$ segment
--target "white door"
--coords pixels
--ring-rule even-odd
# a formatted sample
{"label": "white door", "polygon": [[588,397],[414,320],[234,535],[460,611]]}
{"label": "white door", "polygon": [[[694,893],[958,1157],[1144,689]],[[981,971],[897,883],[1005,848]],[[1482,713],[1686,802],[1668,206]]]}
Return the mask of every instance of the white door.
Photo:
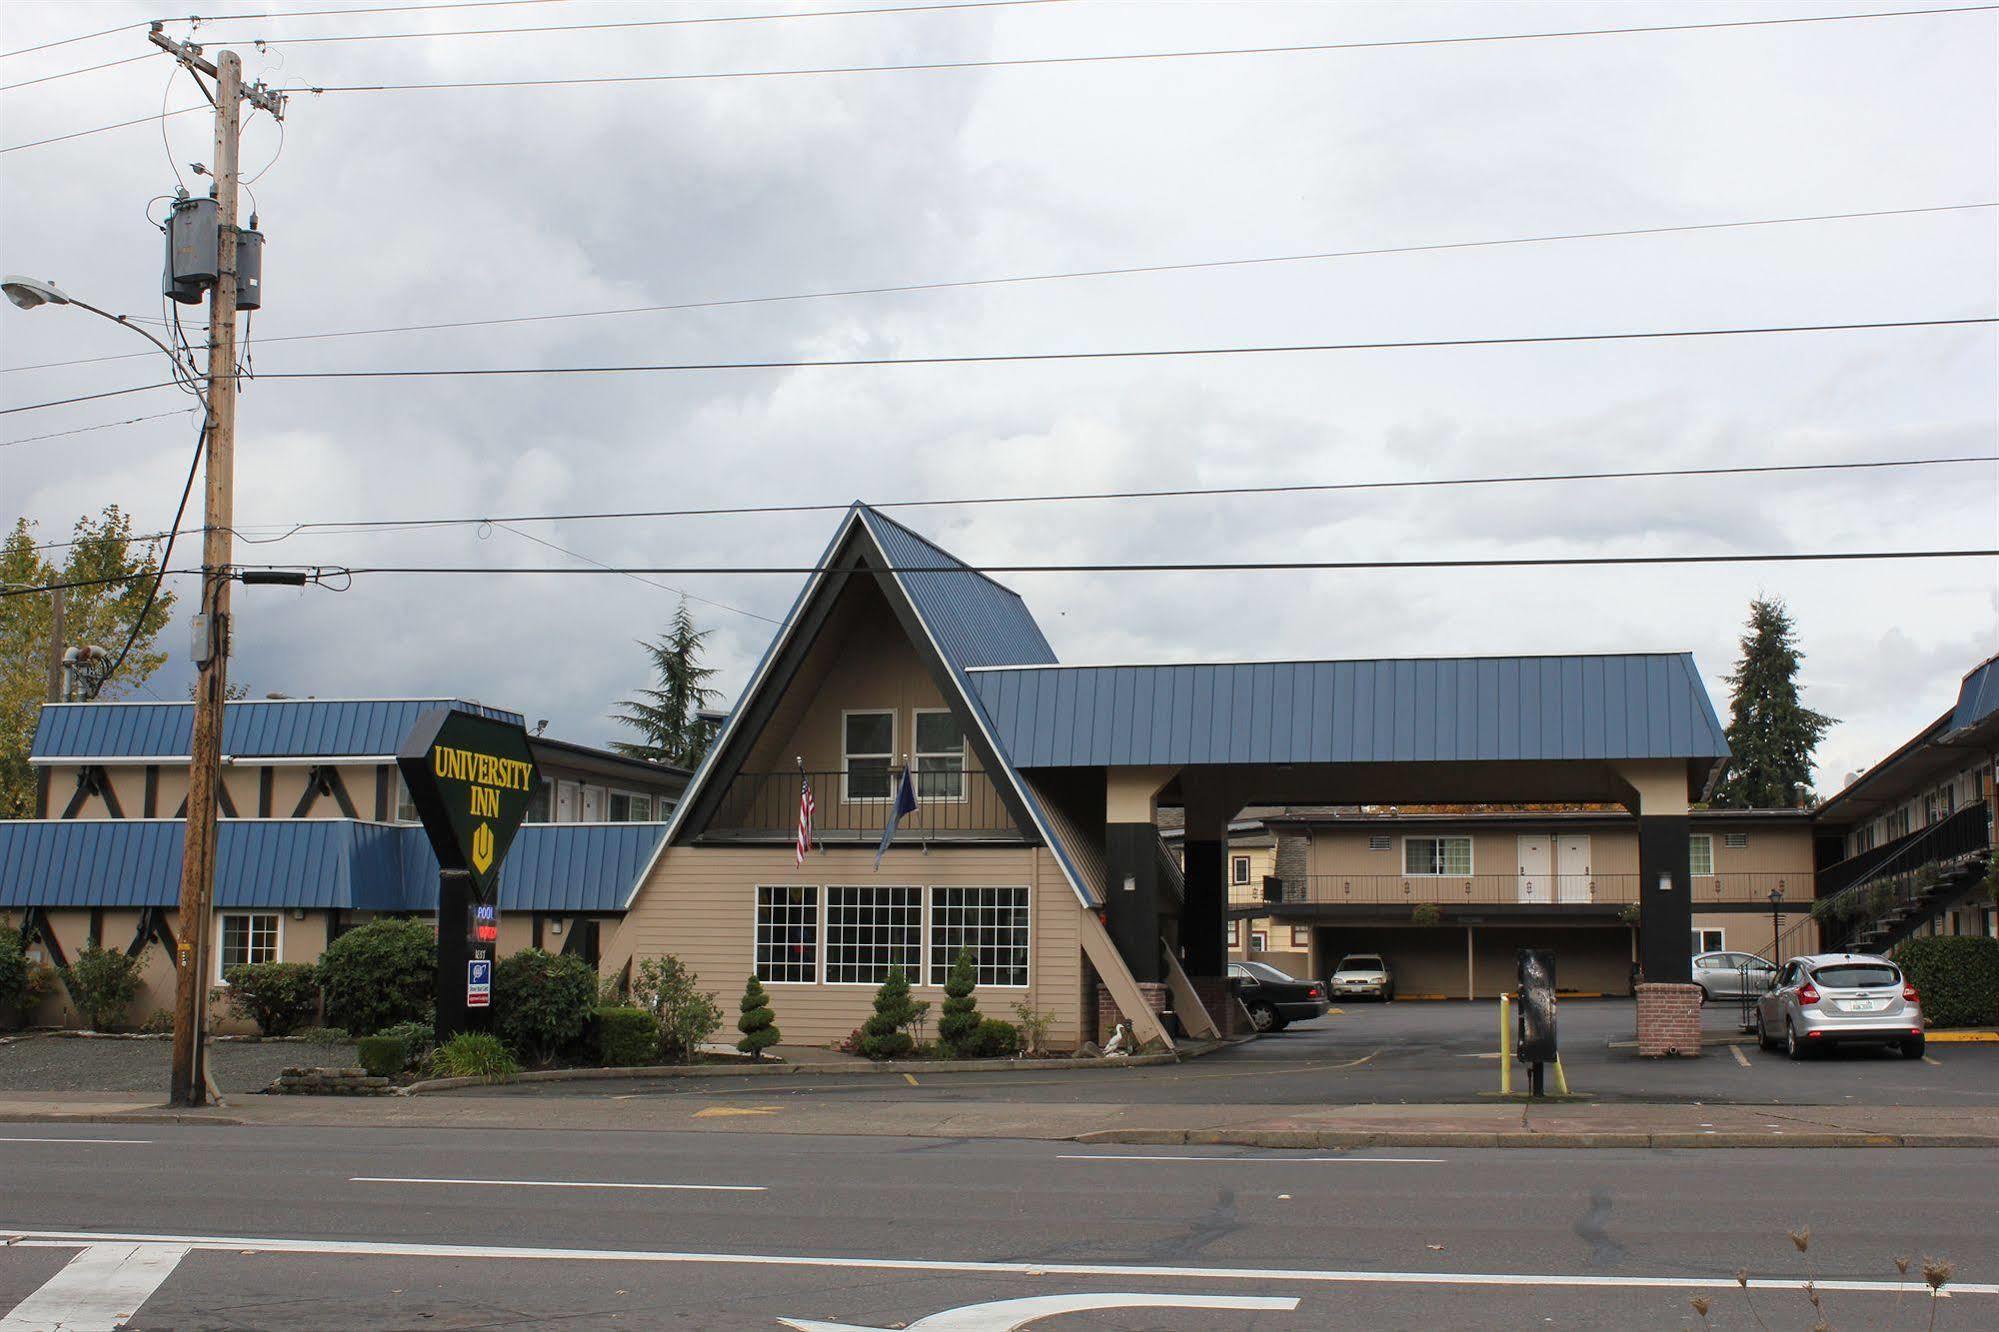
{"label": "white door", "polygon": [[1558,839],[1556,857],[1557,879],[1557,900],[1564,903],[1587,902],[1591,900],[1591,839],[1589,835],[1565,834]]}
{"label": "white door", "polygon": [[557,782],[557,803],[553,821],[560,823],[571,823],[579,820],[581,798],[579,784],[569,781]]}
{"label": "white door", "polygon": [[1550,838],[1544,834],[1518,836],[1519,877],[1518,882],[1518,901],[1525,903],[1548,903],[1551,899],[1549,890],[1552,873],[1552,851]]}
{"label": "white door", "polygon": [[605,788],[586,784],[582,789],[581,811],[580,818],[582,822],[591,823],[603,822],[607,819],[606,798],[607,793]]}

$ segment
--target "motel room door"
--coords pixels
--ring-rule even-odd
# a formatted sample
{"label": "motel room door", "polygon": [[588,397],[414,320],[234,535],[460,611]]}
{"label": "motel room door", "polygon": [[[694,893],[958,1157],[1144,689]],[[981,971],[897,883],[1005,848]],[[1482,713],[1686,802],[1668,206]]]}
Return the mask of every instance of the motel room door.
{"label": "motel room door", "polygon": [[1519,874],[1517,900],[1523,903],[1547,903],[1551,900],[1549,888],[1553,872],[1551,839],[1545,834],[1523,834],[1518,837]]}
{"label": "motel room door", "polygon": [[1583,903],[1591,900],[1591,837],[1586,834],[1564,834],[1557,840],[1556,855],[1556,867],[1557,901],[1564,903]]}

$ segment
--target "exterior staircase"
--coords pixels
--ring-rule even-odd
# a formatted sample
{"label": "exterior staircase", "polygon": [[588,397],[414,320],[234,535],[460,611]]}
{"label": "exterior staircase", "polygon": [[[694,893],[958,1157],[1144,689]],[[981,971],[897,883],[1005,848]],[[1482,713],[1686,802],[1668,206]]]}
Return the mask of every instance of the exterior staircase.
{"label": "exterior staircase", "polygon": [[[1815,914],[1825,929],[1825,946],[1843,951],[1882,954],[1978,891],[1986,879],[1991,849],[1991,825],[1987,805],[1978,801],[1900,841],[1883,856],[1875,856],[1851,881],[1830,895],[1821,895]],[[1827,876],[1838,876],[1841,866],[1833,866]]]}

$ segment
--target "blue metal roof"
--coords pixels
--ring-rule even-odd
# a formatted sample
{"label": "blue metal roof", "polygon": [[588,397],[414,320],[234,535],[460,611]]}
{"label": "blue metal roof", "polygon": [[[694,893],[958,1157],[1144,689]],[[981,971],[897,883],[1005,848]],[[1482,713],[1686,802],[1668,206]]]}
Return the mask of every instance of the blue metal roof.
{"label": "blue metal roof", "polygon": [[[219,823],[215,896],[217,908],[328,909],[367,911],[434,911],[439,867],[421,827],[326,820],[225,820]],[[0,908],[171,907],[177,905],[184,823],[177,820],[0,821]],[[500,899],[504,911],[619,912],[665,832],[660,823],[527,825],[519,831],[501,876]]]}
{"label": "blue metal roof", "polygon": [[[417,718],[426,710],[442,705],[517,724],[524,720],[518,713],[452,699],[342,700],[239,700],[225,705],[222,753],[235,757],[324,757],[393,755]],[[128,758],[186,756],[191,746],[193,703],[156,703],[122,701],[43,705],[30,752],[35,760]]]}
{"label": "blue metal roof", "polygon": [[1964,677],[1961,685],[1959,697],[1948,728],[1950,732],[1960,731],[1974,725],[1999,712],[1999,655],[1987,660]]}
{"label": "blue metal roof", "polygon": [[899,575],[914,605],[936,638],[944,655],[958,668],[1011,664],[1046,664],[1058,660],[1040,628],[1018,594],[969,567],[952,554],[865,505],[859,511],[892,567],[916,566],[927,571]]}
{"label": "blue metal roof", "polygon": [[994,669],[971,672],[969,679],[1014,765],[1024,768],[1050,766],[1495,761],[1655,758],[1713,759],[1728,755],[1724,734],[1689,654],[1624,655]]}

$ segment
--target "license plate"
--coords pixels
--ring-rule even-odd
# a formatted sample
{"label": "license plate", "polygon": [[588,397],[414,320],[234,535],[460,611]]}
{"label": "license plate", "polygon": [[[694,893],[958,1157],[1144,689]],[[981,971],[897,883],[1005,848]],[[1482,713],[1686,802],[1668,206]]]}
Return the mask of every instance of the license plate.
{"label": "license plate", "polygon": [[1846,1011],[1859,1012],[1866,1012],[1873,1011],[1879,1006],[1875,1000],[1861,999],[1857,1000],[1845,1001],[1843,1006]]}

